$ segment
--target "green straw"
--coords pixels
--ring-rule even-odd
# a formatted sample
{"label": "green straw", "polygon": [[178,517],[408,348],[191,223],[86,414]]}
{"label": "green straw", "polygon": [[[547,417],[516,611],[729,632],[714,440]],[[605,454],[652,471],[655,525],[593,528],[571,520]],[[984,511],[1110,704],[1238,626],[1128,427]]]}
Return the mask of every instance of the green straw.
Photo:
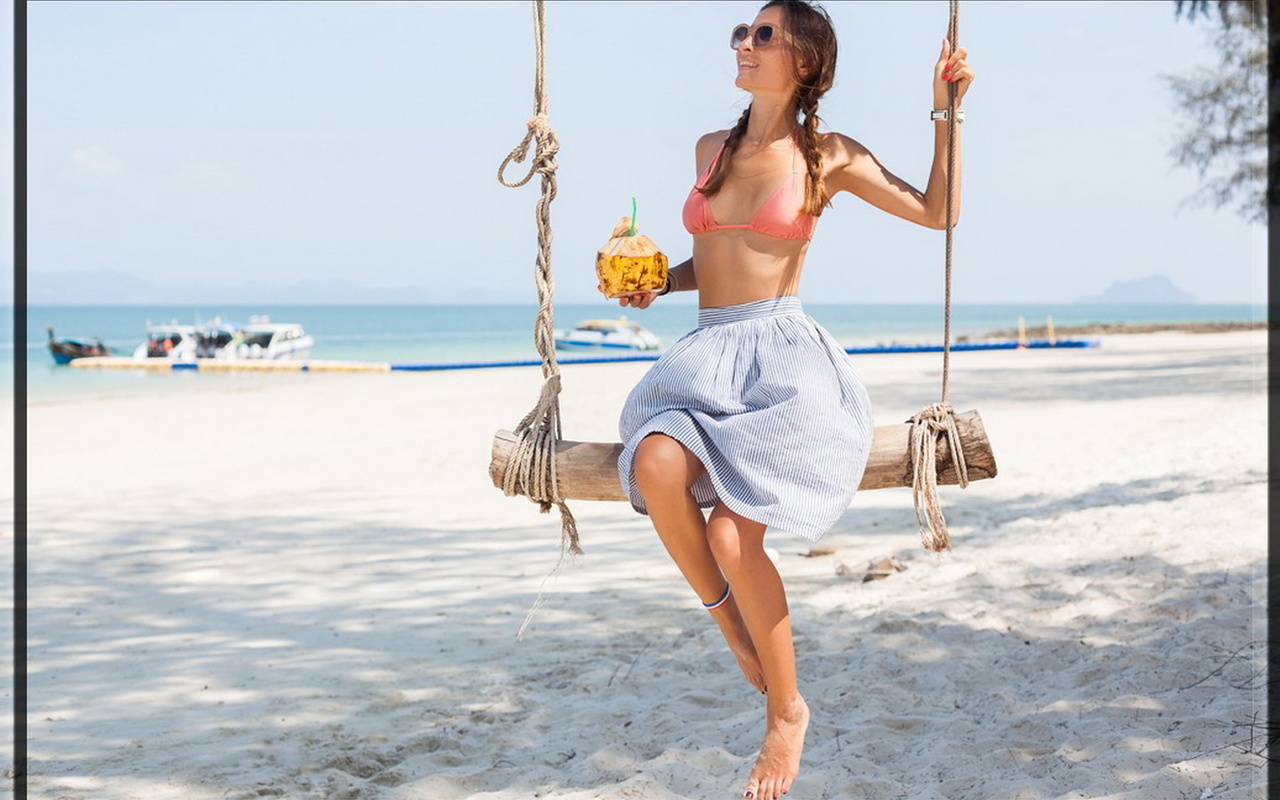
{"label": "green straw", "polygon": [[627,236],[634,236],[636,229],[636,200],[634,196],[632,199],[632,207],[631,226]]}

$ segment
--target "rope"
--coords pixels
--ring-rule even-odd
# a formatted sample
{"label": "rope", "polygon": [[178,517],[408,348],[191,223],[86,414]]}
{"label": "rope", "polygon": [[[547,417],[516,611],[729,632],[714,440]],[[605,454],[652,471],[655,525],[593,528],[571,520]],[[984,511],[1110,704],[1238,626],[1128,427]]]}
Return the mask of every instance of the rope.
{"label": "rope", "polygon": [[[497,172],[498,181],[511,189],[523,186],[536,174],[541,175],[541,195],[536,208],[538,248],[535,270],[539,307],[534,329],[535,344],[541,357],[544,382],[537,405],[516,426],[515,432],[520,438],[513,455],[506,465],[502,482],[506,496],[522,494],[540,505],[540,510],[546,514],[554,504],[560,510],[562,525],[562,548],[575,555],[582,554],[575,520],[560,492],[555,465],[555,448],[561,437],[561,422],[558,398],[562,383],[555,353],[553,333],[554,318],[552,301],[554,284],[551,268],[551,242],[550,205],[556,195],[556,159],[559,143],[549,123],[545,82],[545,17],[544,0],[534,0],[536,55],[536,72],[534,92],[534,114],[528,121],[525,137],[502,163]],[[532,144],[535,150],[528,174],[517,183],[505,179],[505,171],[512,162],[523,163]]]}
{"label": "rope", "polygon": [[[956,118],[957,104],[957,87],[954,81],[948,84],[948,120],[946,198],[945,263],[943,370],[941,403],[948,402],[951,311],[953,233],[952,215],[953,211],[955,143],[958,122]],[[950,0],[948,41],[953,55],[957,47],[958,25],[958,0]]]}
{"label": "rope", "polygon": [[910,456],[913,467],[913,501],[924,547],[935,552],[951,549],[949,533],[938,496],[936,455],[939,437],[945,436],[961,488],[968,486],[967,465],[965,461],[953,408],[949,403],[941,402],[929,406],[910,418]]}
{"label": "rope", "polygon": [[[955,419],[954,410],[949,401],[949,362],[950,350],[953,229],[952,221],[954,186],[957,86],[953,81],[949,86],[947,140],[946,213],[943,367],[941,401],[926,408],[910,418],[910,458],[912,466],[913,501],[924,547],[937,552],[950,549],[950,537],[938,495],[936,453],[939,437],[946,436],[952,462],[962,488],[968,485],[967,468]],[[953,54],[957,46],[958,28],[958,0],[950,0],[948,39]]]}

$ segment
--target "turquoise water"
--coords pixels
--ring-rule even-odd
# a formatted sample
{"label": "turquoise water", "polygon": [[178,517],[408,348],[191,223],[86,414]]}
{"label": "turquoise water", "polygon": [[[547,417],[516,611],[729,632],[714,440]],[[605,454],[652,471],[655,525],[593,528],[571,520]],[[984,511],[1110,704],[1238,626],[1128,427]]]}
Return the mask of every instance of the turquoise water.
{"label": "turquoise water", "polygon": [[[269,314],[273,322],[299,322],[317,340],[311,358],[412,363],[538,358],[531,338],[536,315],[535,306],[349,306],[323,305],[187,307],[181,306],[30,306],[27,310],[28,393],[31,399],[85,392],[99,394],[216,380],[243,380],[228,375],[79,369],[54,364],[46,346],[46,327],[53,326],[57,337],[101,337],[108,346],[127,356],[143,340],[146,321],[193,323],[216,317],[244,323],[253,314]],[[1245,321],[1266,319],[1266,308],[1247,305],[971,305],[953,307],[952,336],[977,338],[998,330],[1015,328],[1020,314],[1029,326],[1041,324],[1051,314],[1056,325],[1127,322]],[[937,305],[805,304],[806,311],[846,346],[907,342],[941,342],[944,321]],[[625,315],[649,328],[668,347],[696,324],[697,310],[693,303],[660,303],[644,311],[603,303],[557,305],[555,327],[571,327],[584,319]],[[13,309],[0,307],[0,379],[11,388],[13,371]],[[286,376],[255,375],[255,380]]]}

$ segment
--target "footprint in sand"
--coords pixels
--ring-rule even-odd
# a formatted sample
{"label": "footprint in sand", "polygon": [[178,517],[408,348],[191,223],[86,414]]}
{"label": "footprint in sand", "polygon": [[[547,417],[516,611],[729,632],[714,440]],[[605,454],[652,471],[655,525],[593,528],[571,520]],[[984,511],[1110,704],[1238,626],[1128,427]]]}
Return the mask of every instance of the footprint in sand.
{"label": "footprint in sand", "polygon": [[399,763],[396,759],[380,754],[368,752],[343,754],[330,759],[323,766],[327,769],[333,769],[358,778],[368,779]]}
{"label": "footprint in sand", "polygon": [[707,692],[693,691],[680,696],[679,701],[687,703],[703,708],[707,708],[722,707],[726,705],[726,699],[722,696]]}

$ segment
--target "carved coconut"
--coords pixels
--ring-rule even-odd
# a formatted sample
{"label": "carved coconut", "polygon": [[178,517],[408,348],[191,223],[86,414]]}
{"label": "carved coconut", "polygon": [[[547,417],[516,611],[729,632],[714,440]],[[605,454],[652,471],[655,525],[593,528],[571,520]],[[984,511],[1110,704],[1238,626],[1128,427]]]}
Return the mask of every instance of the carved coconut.
{"label": "carved coconut", "polygon": [[668,262],[667,258],[648,237],[640,234],[628,235],[632,229],[630,217],[623,217],[608,241],[598,253],[596,267],[601,289],[606,296],[614,298],[635,293],[661,290],[666,283]]}

